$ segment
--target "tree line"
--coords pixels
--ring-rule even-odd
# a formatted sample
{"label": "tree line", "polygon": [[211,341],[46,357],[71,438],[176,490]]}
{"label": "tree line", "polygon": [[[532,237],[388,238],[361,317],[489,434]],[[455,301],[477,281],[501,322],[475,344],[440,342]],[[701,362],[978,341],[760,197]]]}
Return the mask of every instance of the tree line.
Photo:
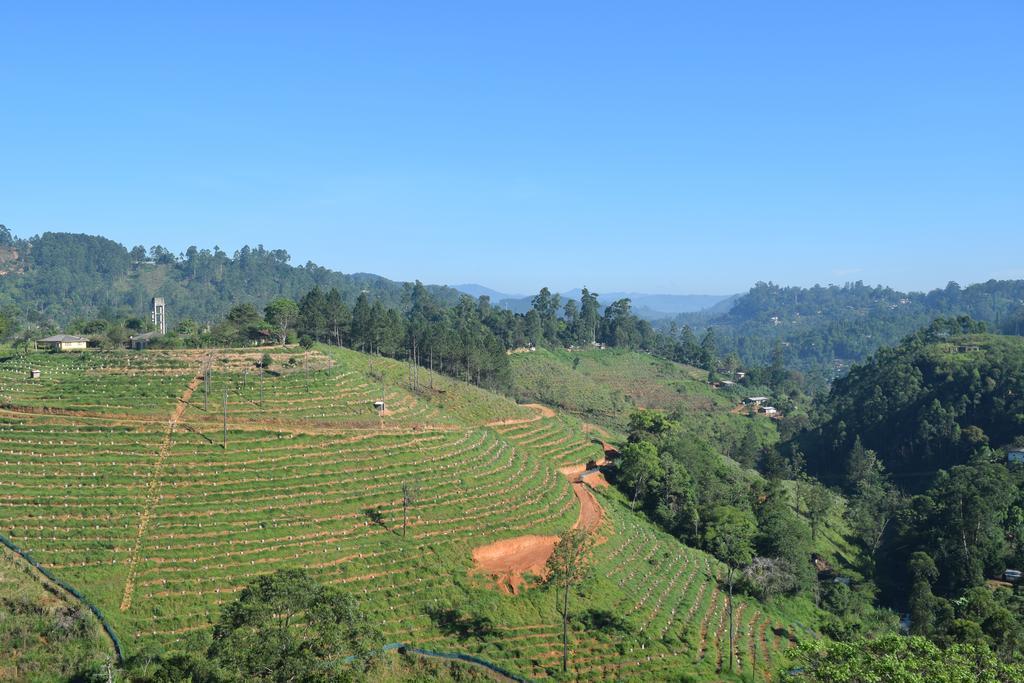
{"label": "tree line", "polygon": [[770,362],[772,354],[781,346],[786,366],[805,374],[810,385],[823,389],[833,379],[844,374],[851,364],[862,361],[880,348],[896,344],[904,337],[925,326],[938,317],[969,316],[1007,334],[1024,335],[1024,280],[990,281],[963,287],[952,281],[945,287],[926,292],[901,292],[885,286],[871,286],[859,281],[836,286],[788,287],[769,282],[758,282],[745,294],[737,298],[728,311],[682,314],[658,327],[663,330],[688,325],[697,330],[714,329],[722,356],[735,353],[746,366],[764,366]]}

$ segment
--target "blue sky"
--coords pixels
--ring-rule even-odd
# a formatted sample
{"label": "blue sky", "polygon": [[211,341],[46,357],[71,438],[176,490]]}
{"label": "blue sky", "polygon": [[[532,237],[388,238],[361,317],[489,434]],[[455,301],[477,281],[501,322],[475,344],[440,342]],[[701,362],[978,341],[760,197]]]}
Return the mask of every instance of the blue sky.
{"label": "blue sky", "polygon": [[245,243],[288,249],[295,262],[439,283],[478,282],[504,291],[531,292],[541,287],[685,293],[732,293],[761,280],[807,285],[860,279],[910,290],[1024,275],[1024,2],[888,2],[679,2],[67,3],[6,3],[0,7],[0,221],[22,236],[53,230],[102,234],[129,245],[161,243],[178,253],[191,244],[233,251]]}

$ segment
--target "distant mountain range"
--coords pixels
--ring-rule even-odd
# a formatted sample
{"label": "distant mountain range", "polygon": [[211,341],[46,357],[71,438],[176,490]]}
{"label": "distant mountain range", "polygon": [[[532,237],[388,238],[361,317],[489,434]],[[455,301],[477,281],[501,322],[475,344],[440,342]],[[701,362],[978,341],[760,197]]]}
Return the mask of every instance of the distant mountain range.
{"label": "distant mountain range", "polygon": [[[740,295],[693,295],[659,294],[624,292],[598,293],[598,300],[604,307],[620,299],[629,298],[632,303],[633,312],[640,317],[650,320],[671,318],[683,313],[695,313],[715,308],[717,312],[726,312],[730,303]],[[473,297],[490,296],[492,304],[519,313],[524,313],[531,309],[533,295],[508,294],[477,284],[450,285],[450,287]],[[581,289],[574,289],[566,292],[560,292],[563,302],[568,299],[580,300]]]}

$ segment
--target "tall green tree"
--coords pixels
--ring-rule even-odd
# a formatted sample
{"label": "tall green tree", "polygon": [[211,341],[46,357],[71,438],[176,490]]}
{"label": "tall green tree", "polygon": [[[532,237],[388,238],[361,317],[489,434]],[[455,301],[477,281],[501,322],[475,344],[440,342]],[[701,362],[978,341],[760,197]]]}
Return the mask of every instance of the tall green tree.
{"label": "tall green tree", "polygon": [[650,488],[659,486],[661,480],[664,475],[664,470],[656,447],[650,442],[641,440],[636,442],[628,443],[621,451],[617,469],[619,480],[628,490],[632,491],[631,508],[634,508],[638,498],[646,493]]}
{"label": "tall green tree", "polygon": [[361,292],[358,297],[352,312],[351,333],[353,348],[366,349],[367,346],[372,344],[374,336],[374,323],[372,308],[367,293]]}
{"label": "tall green tree", "polygon": [[227,605],[214,629],[208,656],[225,670],[239,676],[241,680],[281,683],[292,681],[329,681],[348,680],[361,675],[372,667],[383,641],[382,635],[361,610],[357,601],[336,587],[320,585],[305,570],[282,570],[273,574],[261,576],[243,590],[235,601]]}
{"label": "tall green tree", "polygon": [[541,328],[541,341],[551,344],[557,342],[559,337],[559,323],[558,313],[560,306],[560,295],[552,294],[548,288],[544,287],[532,300],[532,310],[537,312]]}
{"label": "tall green tree", "polygon": [[827,488],[815,479],[804,474],[797,482],[797,495],[810,523],[812,541],[816,541],[819,528],[824,523],[835,504],[835,498]]}
{"label": "tall green tree", "polygon": [[562,671],[567,673],[568,663],[568,633],[570,617],[570,596],[585,580],[591,569],[591,552],[593,544],[593,537],[586,529],[574,528],[561,535],[546,565],[548,585],[554,588],[559,613],[562,619]]}
{"label": "tall green tree", "polygon": [[601,315],[600,305],[598,301],[598,294],[590,292],[587,287],[583,287],[581,297],[577,343],[582,346],[591,344],[596,341],[598,328]]}
{"label": "tall green tree", "polygon": [[295,326],[299,316],[299,307],[294,301],[283,297],[272,300],[266,307],[264,312],[268,323],[274,328],[281,344],[286,343],[289,331]]}
{"label": "tall green tree", "polygon": [[712,510],[705,532],[705,546],[727,566],[729,637],[729,670],[733,670],[734,663],[735,643],[733,603],[734,580],[736,572],[752,560],[754,556],[753,540],[757,530],[756,522],[749,512],[730,506],[721,506]]}

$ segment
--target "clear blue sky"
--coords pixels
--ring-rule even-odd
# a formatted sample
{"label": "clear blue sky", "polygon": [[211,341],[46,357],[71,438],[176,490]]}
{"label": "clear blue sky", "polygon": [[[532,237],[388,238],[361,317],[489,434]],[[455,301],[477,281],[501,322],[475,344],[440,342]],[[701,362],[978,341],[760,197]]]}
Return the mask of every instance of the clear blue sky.
{"label": "clear blue sky", "polygon": [[0,221],[22,236],[53,230],[102,234],[127,244],[237,248],[246,243],[288,249],[295,262],[437,283],[478,282],[504,291],[532,292],[541,287],[686,293],[732,293],[761,280],[803,285],[858,279],[912,290],[995,278],[1024,278],[1024,2],[885,2],[654,2],[67,3],[10,2],[0,6]]}

